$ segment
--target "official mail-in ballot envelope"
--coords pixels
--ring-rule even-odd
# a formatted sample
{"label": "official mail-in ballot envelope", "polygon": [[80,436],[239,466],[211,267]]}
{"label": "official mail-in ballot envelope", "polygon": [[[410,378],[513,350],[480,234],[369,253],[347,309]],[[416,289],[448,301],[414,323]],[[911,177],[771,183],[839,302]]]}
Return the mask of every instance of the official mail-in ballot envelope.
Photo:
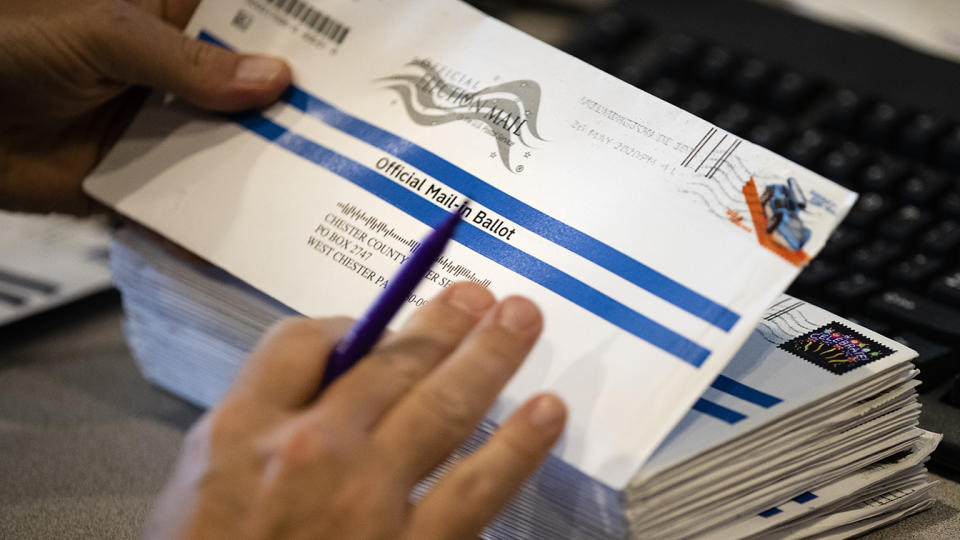
{"label": "official mail-in ballot envelope", "polygon": [[473,280],[501,296],[520,293],[536,301],[545,313],[545,330],[538,345],[488,415],[497,423],[533,391],[558,392],[570,407],[569,427],[554,453],[612,488],[621,488],[710,384],[754,328],[760,316],[820,248],[855,200],[854,194],[790,162],[645,93],[454,0],[221,0],[200,5],[186,32],[219,46],[286,57],[294,70],[294,84],[280,102],[264,111],[229,117],[200,112],[176,100],[152,99],[85,186],[90,195],[207,259],[307,316],[360,315],[417,247],[419,240],[451,210],[464,216],[454,240],[399,316],[396,324],[453,281]]}

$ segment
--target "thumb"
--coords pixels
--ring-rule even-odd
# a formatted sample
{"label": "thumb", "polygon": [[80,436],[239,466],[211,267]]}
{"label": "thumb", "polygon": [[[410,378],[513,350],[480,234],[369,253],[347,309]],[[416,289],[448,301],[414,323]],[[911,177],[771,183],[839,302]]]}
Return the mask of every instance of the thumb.
{"label": "thumb", "polygon": [[107,28],[100,26],[94,37],[97,53],[103,59],[105,75],[124,84],[144,85],[167,90],[200,107],[221,111],[234,111],[265,106],[276,100],[291,82],[291,72],[286,63],[277,58],[260,55],[237,53],[187,37],[177,29],[151,14],[127,2],[115,2],[105,24]]}

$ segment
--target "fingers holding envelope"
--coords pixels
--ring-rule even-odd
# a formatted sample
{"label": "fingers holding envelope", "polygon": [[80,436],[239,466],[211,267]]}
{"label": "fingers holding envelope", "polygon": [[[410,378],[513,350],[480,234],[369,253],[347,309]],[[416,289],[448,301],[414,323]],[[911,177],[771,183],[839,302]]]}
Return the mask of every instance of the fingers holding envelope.
{"label": "fingers holding envelope", "polygon": [[[349,372],[339,379],[326,390],[321,398],[318,409],[348,429],[368,430],[397,402],[453,351],[495,303],[494,295],[475,283],[465,282],[451,285],[410,317],[401,329],[383,339],[378,346]],[[357,402],[350,397],[364,395],[363,402]]]}
{"label": "fingers holding envelope", "polygon": [[[357,465],[363,469],[338,478],[352,478],[371,489],[362,479],[377,478],[382,482],[372,504],[380,515],[396,515],[384,497],[402,495],[394,502],[408,509],[407,520],[400,528],[406,538],[461,538],[475,536],[501,509],[548,454],[562,432],[566,417],[566,409],[558,397],[546,394],[533,397],[520,407],[475,454],[455,465],[426,497],[410,509],[405,497],[417,483],[467,439],[536,342],[544,324],[539,310],[531,301],[514,296],[496,304],[493,294],[473,283],[454,284],[410,317],[401,329],[382,340],[369,355],[327,389],[305,412],[308,424],[364,447],[353,452],[362,457],[359,464],[347,458],[337,466],[339,470]],[[329,343],[313,342],[315,350],[327,350]],[[340,486],[341,494],[356,491],[349,486]],[[342,503],[354,509],[358,503],[351,499]]]}
{"label": "fingers holding envelope", "polygon": [[396,455],[401,474],[407,475],[407,480],[412,486],[467,438],[492,404],[497,395],[522,362],[534,344],[542,328],[541,314],[533,303],[523,298],[511,297],[491,308],[450,355],[396,404],[381,421],[373,436],[375,443],[387,449],[403,445],[419,450]]}
{"label": "fingers holding envelope", "polygon": [[401,329],[381,341],[372,353],[320,393],[325,360],[351,323],[348,319],[289,319],[275,326],[256,348],[227,396],[191,432],[176,473],[158,504],[146,536],[161,539],[174,536],[206,538],[271,537],[278,531],[304,531],[305,537],[321,532],[335,538],[463,538],[475,536],[500,510],[549,452],[562,430],[566,414],[560,399],[550,395],[535,396],[513,414],[478,452],[454,465],[434,488],[414,507],[408,501],[413,488],[467,438],[534,345],[543,325],[539,310],[530,301],[515,297],[497,303],[489,292],[475,284],[454,284],[410,317]]}
{"label": "fingers holding envelope", "polygon": [[566,419],[566,410],[561,400],[550,394],[541,394],[530,399],[509,418],[480,450],[464,460],[442,478],[438,484],[417,504],[410,523],[411,538],[464,538],[475,536],[510,500],[526,478],[533,473],[560,436]]}

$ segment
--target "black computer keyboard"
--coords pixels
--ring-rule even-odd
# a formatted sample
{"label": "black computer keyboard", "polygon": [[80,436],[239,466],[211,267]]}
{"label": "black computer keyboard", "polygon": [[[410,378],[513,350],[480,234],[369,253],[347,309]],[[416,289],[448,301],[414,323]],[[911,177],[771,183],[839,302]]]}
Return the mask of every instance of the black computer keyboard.
{"label": "black computer keyboard", "polygon": [[[815,260],[803,271],[788,292],[822,306],[907,344],[920,354],[916,362],[921,371],[922,426],[946,436],[933,458],[935,466],[960,471],[960,236],[960,65],[920,53],[878,37],[829,27],[766,5],[744,0],[629,0],[581,17],[565,50],[589,63],[740,136],[772,150],[860,193],[860,200]],[[480,9],[495,10],[498,2],[478,2]]]}

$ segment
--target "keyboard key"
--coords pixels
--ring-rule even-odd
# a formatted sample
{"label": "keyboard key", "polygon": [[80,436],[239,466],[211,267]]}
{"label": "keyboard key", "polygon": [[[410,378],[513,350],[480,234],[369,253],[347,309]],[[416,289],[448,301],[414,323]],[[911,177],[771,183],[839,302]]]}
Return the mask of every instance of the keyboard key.
{"label": "keyboard key", "polygon": [[810,79],[795,71],[788,71],[781,74],[776,80],[770,90],[768,98],[770,105],[780,112],[788,114],[796,113],[807,103],[813,92],[814,87]]}
{"label": "keyboard key", "polygon": [[889,264],[902,255],[902,249],[899,244],[882,239],[878,239],[864,246],[855,249],[851,254],[848,260],[849,264],[854,270],[867,274],[878,274]]}
{"label": "keyboard key", "polygon": [[828,178],[844,185],[850,186],[855,172],[861,167],[866,157],[865,153],[859,145],[848,141],[843,143],[840,147],[828,152],[821,161],[818,171]]}
{"label": "keyboard key", "polygon": [[647,91],[651,94],[665,101],[676,104],[680,101],[683,96],[683,91],[679,82],[671,77],[658,77],[651,85]]}
{"label": "keyboard key", "polygon": [[960,189],[954,189],[941,197],[939,204],[939,209],[942,214],[955,217],[960,217]]}
{"label": "keyboard key", "polygon": [[719,128],[741,136],[745,135],[750,124],[753,120],[755,116],[751,108],[744,104],[740,103],[734,103],[719,111],[713,119],[713,123]]}
{"label": "keyboard key", "polygon": [[700,46],[698,42],[690,36],[683,34],[676,34],[667,38],[662,45],[659,55],[658,62],[663,70],[673,75],[682,76],[687,73],[700,51]]}
{"label": "keyboard key", "polygon": [[888,318],[900,325],[917,331],[927,337],[942,340],[949,344],[954,345],[960,343],[960,311],[946,306],[908,291],[889,291],[872,297],[868,302],[868,307],[878,316]]}
{"label": "keyboard key", "polygon": [[930,225],[933,218],[929,212],[914,205],[907,205],[900,208],[892,215],[883,221],[880,225],[880,234],[887,238],[897,241],[904,241],[908,240]]}
{"label": "keyboard key", "polygon": [[904,286],[918,290],[926,286],[930,279],[942,269],[944,263],[941,259],[920,253],[916,253],[894,264],[890,269],[888,276],[892,284]]}
{"label": "keyboard key", "polygon": [[875,144],[882,145],[889,145],[895,129],[900,119],[901,114],[899,110],[891,104],[884,102],[879,102],[872,106],[861,119],[859,127],[859,133],[862,138]]}
{"label": "keyboard key", "polygon": [[843,88],[835,91],[822,110],[818,124],[844,133],[849,133],[865,106],[865,100],[856,92],[849,89]]}
{"label": "keyboard key", "polygon": [[898,342],[902,343],[918,353],[918,357],[912,361],[920,371],[918,378],[922,383],[918,388],[918,392],[925,393],[936,387],[960,370],[960,365],[955,356],[955,350],[948,345],[930,340],[914,332],[905,332],[893,338]]}
{"label": "keyboard key", "polygon": [[851,227],[844,221],[831,235],[828,240],[821,253],[821,257],[832,258],[842,258],[846,260],[850,253],[864,241],[864,237],[861,232]]}
{"label": "keyboard key", "polygon": [[754,125],[747,133],[747,138],[751,141],[766,148],[776,150],[791,136],[791,129],[788,123],[779,117],[769,117]]}
{"label": "keyboard key", "polygon": [[931,114],[921,113],[914,116],[900,131],[897,147],[900,152],[916,159],[925,160],[932,152],[934,141],[943,127],[943,123]]}
{"label": "keyboard key", "polygon": [[687,97],[680,106],[690,113],[700,117],[708,117],[721,105],[721,101],[717,98],[715,94],[705,90],[696,90]]}
{"label": "keyboard key", "polygon": [[909,175],[900,190],[901,199],[905,202],[914,204],[923,205],[933,200],[950,186],[950,181],[945,175],[931,171],[920,171]]}
{"label": "keyboard key", "polygon": [[717,46],[710,46],[703,54],[696,67],[695,75],[698,81],[708,88],[718,88],[728,77],[734,68],[735,58],[732,52],[728,48]]}
{"label": "keyboard key", "polygon": [[765,86],[773,75],[773,70],[766,62],[756,59],[749,59],[742,63],[735,71],[730,80],[730,88],[733,93],[742,99],[749,101],[755,101],[759,98],[763,91]]}
{"label": "keyboard key", "polygon": [[941,138],[938,146],[937,157],[938,162],[945,168],[955,171],[960,171],[960,125],[957,125],[946,135]]}
{"label": "keyboard key", "polygon": [[943,256],[954,256],[960,248],[960,221],[953,219],[947,219],[940,222],[924,233],[921,238],[920,246],[923,251],[933,254]]}
{"label": "keyboard key", "polygon": [[928,296],[936,301],[952,305],[960,308],[960,269],[958,269],[936,280],[931,286],[929,290]]}
{"label": "keyboard key", "polygon": [[890,192],[894,190],[898,184],[906,174],[907,170],[906,164],[903,160],[885,155],[867,165],[860,175],[859,186],[865,191]]}
{"label": "keyboard key", "polygon": [[592,20],[592,26],[595,30],[599,38],[595,43],[600,46],[605,46],[615,49],[619,48],[617,41],[622,41],[623,38],[629,34],[633,34],[632,30],[636,31],[636,28],[631,28],[630,22],[624,14],[617,10],[607,10],[597,13]]}
{"label": "keyboard key", "polygon": [[[566,48],[567,52],[593,65],[599,60],[611,58],[609,54],[621,49],[629,40],[637,37],[641,29],[629,21],[623,12],[613,9],[600,11],[590,17],[574,30],[574,35]],[[606,66],[597,66],[604,70]],[[608,62],[598,62],[604,64]]]}
{"label": "keyboard key", "polygon": [[889,198],[879,193],[871,192],[862,194],[855,205],[846,218],[845,223],[857,227],[864,227],[872,224],[891,210],[893,205]]}
{"label": "keyboard key", "polygon": [[857,313],[846,317],[851,321],[880,334],[886,336],[894,335],[894,327],[885,321],[868,316],[861,313]]}
{"label": "keyboard key", "polygon": [[615,67],[610,72],[618,78],[638,88],[645,88],[653,80],[663,74],[659,66],[654,63],[648,55],[644,55],[642,51],[630,49],[620,54],[614,53],[617,59]]}
{"label": "keyboard key", "polygon": [[814,293],[827,283],[832,281],[837,278],[840,274],[841,269],[837,265],[819,258],[816,258],[808,264],[796,279],[793,285],[798,291],[807,291]]}
{"label": "keyboard key", "polygon": [[865,299],[879,290],[881,285],[879,281],[875,279],[860,273],[855,274],[832,283],[827,286],[827,292],[829,297],[835,302],[844,306],[848,309],[860,306]]}
{"label": "keyboard key", "polygon": [[818,130],[812,128],[806,130],[798,137],[789,143],[784,151],[784,156],[804,166],[810,166],[823,154],[826,149],[827,143],[826,137]]}
{"label": "keyboard key", "polygon": [[640,88],[645,87],[647,83],[653,75],[652,69],[638,62],[629,61],[621,63],[620,67],[613,73],[619,79],[635,87]]}

